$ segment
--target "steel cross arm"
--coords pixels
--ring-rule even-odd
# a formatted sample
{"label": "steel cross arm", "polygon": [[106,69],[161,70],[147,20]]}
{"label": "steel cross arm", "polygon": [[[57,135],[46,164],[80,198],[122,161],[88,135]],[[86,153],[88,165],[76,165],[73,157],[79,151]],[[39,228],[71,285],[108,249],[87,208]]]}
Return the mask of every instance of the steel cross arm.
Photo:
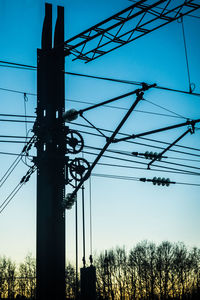
{"label": "steel cross arm", "polygon": [[182,127],[188,125],[194,126],[196,123],[200,122],[200,119],[196,119],[198,120],[188,120],[185,122],[178,124],[174,124],[176,125],[169,126],[162,128],[149,131],[138,134],[134,134],[123,138],[117,139],[116,138],[113,142],[115,143],[128,140],[133,139],[144,136],[160,132],[170,130],[176,128]]}
{"label": "steel cross arm", "polygon": [[143,99],[143,97],[144,93],[141,91],[140,90],[137,94],[136,100],[135,101],[129,109],[119,124],[115,130],[112,134],[110,138],[107,138],[107,142],[106,143],[90,167],[90,168],[88,171],[75,188],[70,197],[73,198],[81,187],[85,180],[87,180],[91,174],[92,171],[100,159],[107,149],[111,143],[113,143],[115,137],[126,121],[135,108],[139,101]]}
{"label": "steel cross arm", "polygon": [[[93,52],[95,56],[95,53],[99,47],[100,49],[100,44],[106,33],[110,34],[109,40],[108,44],[113,41],[118,43],[120,42],[119,37],[117,37],[118,33],[119,33],[126,22],[131,20],[142,14],[145,14],[147,11],[167,1],[168,0],[162,0],[158,1],[153,4],[149,5],[143,5],[144,2],[148,2],[148,0],[141,0],[116,14],[84,31],[72,38],[68,40],[64,43],[64,48],[66,52],[66,56],[72,53],[77,57],[74,59],[80,59],[90,61],[91,59],[82,53],[85,47],[88,42],[95,39],[100,36],[100,40],[97,47],[90,51],[86,54]],[[121,27],[115,35],[108,32],[120,26]],[[110,21],[117,21],[114,25],[108,26]],[[132,15],[131,14],[135,8],[141,9]],[[83,47],[80,51],[76,49],[82,45]],[[101,28],[102,25],[107,25],[107,28]],[[128,16],[126,17],[122,16],[127,12]],[[68,44],[75,41],[75,45]],[[81,37],[82,41],[78,42]],[[94,33],[92,36],[92,31]]]}
{"label": "steel cross arm", "polygon": [[[64,43],[65,55],[73,54],[76,57],[73,59],[80,59],[88,62],[114,50],[155,30],[171,22],[200,8],[200,4],[194,3],[195,0],[182,1],[182,4],[176,2],[171,0],[168,1],[164,0],[157,1],[153,4],[146,4],[147,1],[139,1],[126,9],[120,12],[75,36]],[[165,3],[163,10],[159,13],[155,8],[163,3]],[[126,28],[125,24],[132,19],[134,23]],[[127,12],[128,16],[124,16]],[[95,40],[91,43],[88,43],[93,40]],[[94,44],[96,41],[96,47]]]}
{"label": "steel cross arm", "polygon": [[[121,15],[132,10],[141,4],[148,1],[149,0],[141,0],[125,9],[98,23],[77,35],[71,38],[64,42],[64,46],[66,50],[71,50],[77,47],[82,45],[86,42],[91,40],[101,35],[102,32],[108,30],[109,28],[107,29],[103,29],[99,27],[113,20],[114,19],[120,21],[114,26],[117,26],[123,23],[124,19]],[[85,39],[73,46],[68,44],[80,38]],[[90,36],[90,35],[93,30],[95,32],[94,35]],[[167,0],[161,0],[163,1],[158,1],[162,3],[163,2]],[[67,52],[66,55],[68,55]]]}
{"label": "steel cross arm", "polygon": [[151,161],[148,165],[147,168],[150,169],[150,167],[158,158],[159,157],[163,157],[164,152],[165,153],[173,146],[185,136],[190,132],[191,133],[193,133],[190,127],[187,131],[186,131],[172,143],[165,149],[160,153],[159,154],[159,155],[156,159],[156,157],[152,160]]}

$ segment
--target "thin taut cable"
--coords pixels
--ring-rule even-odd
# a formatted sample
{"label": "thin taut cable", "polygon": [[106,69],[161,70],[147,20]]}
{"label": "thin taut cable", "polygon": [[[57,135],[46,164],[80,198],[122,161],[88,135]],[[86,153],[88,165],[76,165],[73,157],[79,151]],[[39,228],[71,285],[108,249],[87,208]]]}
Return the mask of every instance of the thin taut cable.
{"label": "thin taut cable", "polygon": [[84,189],[84,184],[82,187],[82,219],[83,225],[82,223],[83,229],[83,257],[82,259],[83,263],[83,267],[85,267],[86,263],[86,258],[85,260],[86,255],[85,250],[85,204]]}
{"label": "thin taut cable", "polygon": [[92,182],[91,182],[92,180],[90,175],[89,182],[89,195],[90,211],[90,257],[92,258],[93,251],[93,247],[92,232]]}
{"label": "thin taut cable", "polygon": [[26,138],[26,142],[27,140],[28,133],[27,120],[27,110],[26,103],[28,102],[28,98],[26,93],[24,93],[24,105],[25,119],[25,124]]}
{"label": "thin taut cable", "polygon": [[0,215],[3,211],[11,201],[17,193],[21,188],[22,187],[24,183],[21,184],[20,182],[13,190],[9,195],[0,206]]}
{"label": "thin taut cable", "polygon": [[193,92],[192,85],[190,77],[189,62],[188,58],[187,49],[185,34],[184,26],[183,17],[181,17],[181,22],[183,37],[184,46],[185,54],[186,61],[187,71],[188,76],[189,88],[189,92],[191,93]]}

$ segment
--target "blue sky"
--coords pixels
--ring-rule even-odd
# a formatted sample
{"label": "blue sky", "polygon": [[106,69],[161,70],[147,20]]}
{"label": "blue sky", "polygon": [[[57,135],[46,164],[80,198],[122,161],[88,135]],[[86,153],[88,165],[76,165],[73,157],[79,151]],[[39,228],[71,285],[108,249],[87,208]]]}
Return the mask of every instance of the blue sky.
{"label": "blue sky", "polygon": [[[200,222],[198,213],[200,208],[199,195],[200,187],[181,185],[172,185],[168,188],[155,186],[150,183],[96,177],[92,177],[93,250],[98,252],[119,245],[125,245],[128,249],[144,238],[158,243],[164,240],[185,242],[189,246],[200,246],[199,232]],[[188,90],[188,80],[181,24],[176,21],[138,40],[108,54],[88,64],[78,61],[73,62],[70,56],[66,58],[66,71],[135,81],[142,81],[176,89]],[[25,1],[0,0],[0,23],[1,27],[0,44],[0,60],[9,61],[36,66],[36,49],[40,48],[42,26],[44,14],[44,1]],[[21,190],[0,216],[0,234],[1,246],[0,255],[4,254],[21,262],[29,250],[35,256],[36,188],[35,173],[31,179]],[[55,0],[48,3],[53,3],[54,23],[56,16],[56,5],[63,5],[65,9],[65,40],[132,4],[130,1],[121,0],[71,1],[59,1]],[[70,102],[69,100],[87,101],[96,103],[129,92],[137,87],[129,85],[66,75],[66,108],[83,109],[87,104]],[[146,101],[141,101],[137,107],[138,110],[171,115],[163,116],[134,112],[120,132],[131,134],[184,122],[185,118],[179,118],[174,114],[157,107]],[[154,89],[146,92],[144,98],[187,118],[196,119],[200,117],[200,97]],[[199,77],[200,59],[199,18],[185,17],[184,22],[191,80],[196,86],[195,92],[200,93]],[[0,67],[0,87],[30,93],[37,93],[36,71],[32,71]],[[185,183],[199,183],[199,176],[186,175],[118,167],[109,167],[98,165],[93,173],[152,178],[156,176],[167,177],[174,181]],[[113,131],[125,113],[125,110],[102,107],[84,114],[87,118],[97,126]],[[1,114],[24,114],[24,95],[0,90]],[[0,193],[1,204],[28,169],[22,161],[2,187]],[[170,151],[171,162],[200,167],[198,151],[182,148],[173,148],[190,153],[194,156]],[[67,259],[74,261],[74,209],[66,213]],[[1,122],[1,135],[25,135],[25,123]],[[143,152],[148,151],[161,151],[156,148],[122,142],[111,146],[110,149],[124,151],[129,154],[133,151]],[[187,129],[181,128],[167,132],[148,136],[151,138],[171,143]],[[186,136],[178,145],[200,149],[199,130]],[[89,183],[86,181],[86,232],[87,256],[89,256]],[[102,138],[83,135],[87,146],[102,147],[106,141]],[[19,153],[24,145],[0,142],[1,151]],[[15,156],[0,155],[1,165],[0,176],[2,176],[14,160]],[[35,115],[36,97],[28,95],[27,115]],[[140,167],[140,165],[102,157],[101,163],[117,164]],[[127,109],[135,98],[131,96],[112,104]],[[79,195],[79,217],[80,257],[82,256],[81,217],[81,195]],[[95,156],[83,154],[91,163]],[[81,127],[71,124],[69,128],[85,130]],[[157,143],[147,142],[153,146],[164,146]],[[200,18],[200,11],[192,13]],[[193,159],[197,161],[184,161],[180,159]],[[134,157],[135,161],[148,162]],[[76,122],[87,124],[79,118]],[[143,143],[148,141],[136,140]],[[27,127],[31,129],[31,124]]]}

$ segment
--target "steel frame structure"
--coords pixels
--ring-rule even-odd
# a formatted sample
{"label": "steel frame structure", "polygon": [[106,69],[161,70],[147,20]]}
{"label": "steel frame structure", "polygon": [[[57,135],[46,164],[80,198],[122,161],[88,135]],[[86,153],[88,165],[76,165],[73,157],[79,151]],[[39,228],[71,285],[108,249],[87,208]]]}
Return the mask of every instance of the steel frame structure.
{"label": "steel frame structure", "polygon": [[[37,168],[37,296],[37,300],[65,300],[65,217],[63,203],[65,192],[65,167],[69,165],[66,155],[66,133],[63,115],[65,108],[64,60],[65,56],[72,54],[78,59],[88,62],[93,60],[157,29],[171,22],[200,8],[196,0],[162,0],[158,1],[152,0],[141,0],[127,8],[70,39],[64,42],[64,8],[59,6],[54,34],[54,43],[52,43],[52,5],[46,3],[42,37],[42,46],[37,53],[37,60],[38,64],[37,71],[38,94],[37,103],[37,118],[34,127],[34,131],[37,137],[36,145],[37,151],[37,157],[35,161]],[[79,183],[71,195],[74,196],[84,181],[89,177],[92,170],[111,143],[127,139],[115,139],[117,134],[132,112],[137,104],[143,97],[143,92],[154,86],[142,84],[142,88],[117,97],[86,109],[78,112],[82,114],[85,111],[136,93],[136,99],[127,112],[92,164],[89,170]],[[185,123],[153,131],[155,132],[191,124],[192,120]],[[156,7],[163,5],[163,9],[158,11]],[[151,134],[147,132],[139,135]]]}
{"label": "steel frame structure", "polygon": [[183,16],[187,15],[200,8],[199,0],[187,0],[189,1],[181,0],[162,0],[158,1],[146,0],[142,0],[135,3],[127,8],[97,24],[64,42],[64,46],[65,56],[71,54],[76,57],[72,60],[82,59],[87,63],[112,51],[141,37],[146,35],[178,19]]}

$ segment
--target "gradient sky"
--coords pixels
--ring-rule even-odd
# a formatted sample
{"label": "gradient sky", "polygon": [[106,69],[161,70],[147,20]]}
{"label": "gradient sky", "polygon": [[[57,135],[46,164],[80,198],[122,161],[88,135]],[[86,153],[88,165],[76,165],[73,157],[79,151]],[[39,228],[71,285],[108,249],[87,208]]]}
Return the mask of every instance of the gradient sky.
{"label": "gradient sky", "polygon": [[[97,252],[119,245],[129,249],[138,242],[145,239],[158,243],[164,240],[173,242],[182,241],[189,247],[196,246],[200,247],[200,221],[199,214],[200,208],[199,187],[178,184],[165,187],[154,186],[150,183],[106,178],[92,177],[93,250]],[[72,57],[66,57],[66,71],[129,80],[142,81],[176,89],[188,90],[188,80],[181,24],[177,21],[108,54],[88,64],[81,61],[72,62]],[[19,1],[11,0],[0,0],[0,60],[9,61],[36,66],[36,51],[41,45],[41,35],[45,1],[38,0],[34,1],[28,0]],[[34,173],[31,179],[20,191],[0,216],[0,255],[7,255],[18,262],[23,260],[28,251],[35,255],[36,233],[36,182]],[[63,5],[65,9],[65,35],[67,39],[115,13],[131,5],[131,1],[121,0],[85,0],[62,1],[55,0],[48,3],[53,3],[54,25],[56,17],[56,5]],[[66,99],[89,101],[96,103],[135,90],[136,86],[85,78],[66,76]],[[136,109],[152,112],[167,114],[171,116],[159,116],[134,111],[120,132],[132,134],[183,122],[186,120],[153,105],[143,100]],[[153,89],[145,92],[145,99],[162,106],[184,117],[192,119],[200,118],[200,97]],[[196,86],[195,92],[200,94],[200,40],[199,35],[200,19],[186,16],[184,20],[185,32],[191,79]],[[24,92],[37,93],[36,71],[32,71],[0,67],[0,87]],[[173,181],[199,184],[199,176],[183,175],[163,172],[102,166],[98,164],[93,173],[152,178],[155,176],[168,177]],[[84,114],[89,120],[99,127],[114,130],[126,111],[102,107]],[[1,104],[1,114],[24,114],[24,101],[23,94],[11,93],[0,90]],[[22,161],[0,190],[0,205],[8,195],[28,169]],[[66,222],[67,260],[74,261],[74,209],[66,213]],[[200,161],[198,156],[169,152],[170,162],[186,164],[200,168]],[[25,123],[1,122],[1,135],[25,135]],[[109,148],[130,152],[160,151],[159,149],[123,142],[113,145]],[[152,135],[148,137],[171,143],[187,129],[180,128],[168,132]],[[200,149],[199,129],[195,133],[186,136],[179,144]],[[87,259],[89,254],[89,183],[86,182],[86,241]],[[24,145],[0,142],[1,151],[20,153]],[[14,160],[15,156],[0,155],[1,166],[0,177],[2,176]],[[106,141],[101,138],[84,135],[86,145],[102,147]],[[36,96],[28,96],[27,115],[35,115]],[[82,255],[81,195],[79,195],[79,221],[80,259]],[[112,105],[128,108],[135,98],[132,96],[118,101]],[[101,162],[141,167],[137,164],[102,158]],[[80,109],[88,105],[66,101],[66,107]],[[198,151],[187,149],[173,148],[198,155]],[[84,154],[91,163],[95,156]],[[184,158],[197,160],[193,162],[179,160]],[[69,128],[80,129],[82,128],[71,124]],[[200,10],[192,14],[200,17]],[[83,120],[77,119],[79,123],[86,124]],[[148,143],[152,145],[164,146],[157,143]],[[133,160],[144,161],[137,158]]]}

